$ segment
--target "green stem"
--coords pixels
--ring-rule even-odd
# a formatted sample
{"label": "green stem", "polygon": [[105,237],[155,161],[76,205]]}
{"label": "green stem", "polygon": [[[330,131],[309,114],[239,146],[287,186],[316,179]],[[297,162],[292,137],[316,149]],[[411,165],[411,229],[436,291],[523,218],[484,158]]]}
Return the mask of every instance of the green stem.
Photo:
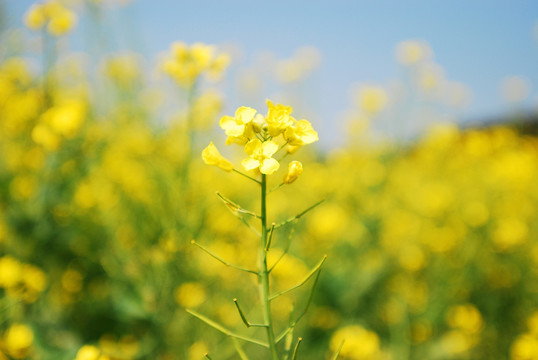
{"label": "green stem", "polygon": [[259,285],[261,301],[263,307],[264,323],[267,324],[266,330],[268,342],[271,352],[272,360],[279,360],[279,356],[277,351],[272,319],[269,296],[270,298],[269,289],[269,275],[267,263],[267,250],[266,250],[268,239],[266,195],[267,197],[267,182],[266,175],[262,173],[261,190],[261,237],[260,260]]}

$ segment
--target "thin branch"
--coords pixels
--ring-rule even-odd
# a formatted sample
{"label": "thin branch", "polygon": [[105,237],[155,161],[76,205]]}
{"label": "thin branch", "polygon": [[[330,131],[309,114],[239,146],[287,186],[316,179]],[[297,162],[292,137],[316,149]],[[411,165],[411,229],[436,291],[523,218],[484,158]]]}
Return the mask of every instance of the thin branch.
{"label": "thin branch", "polygon": [[[316,274],[320,274],[319,273],[323,264],[327,258],[327,255],[324,255],[323,259],[320,261],[300,283],[286,290],[279,292],[274,295],[273,295],[268,299],[271,301],[279,297],[304,285],[310,278]],[[317,275],[316,278],[317,280]]]}
{"label": "thin branch", "polygon": [[320,262],[319,270],[316,275],[308,298],[307,303],[303,311],[297,318],[293,324],[297,324],[307,312],[310,305],[312,301],[315,289],[321,273],[321,266],[327,257],[327,255],[324,255],[324,259]]}
{"label": "thin branch", "polygon": [[345,340],[342,340],[342,341],[337,351],[331,359],[332,360],[337,360],[340,354],[342,348],[344,344]]}
{"label": "thin branch", "polygon": [[260,216],[254,212],[247,210],[243,208],[238,204],[227,198],[218,192],[216,192],[217,196],[221,199],[234,215],[236,215],[236,213],[241,213],[245,214],[261,219],[261,216]]}
{"label": "thin branch", "polygon": [[236,338],[232,338],[234,345],[235,348],[241,360],[249,360],[246,354],[239,343]]}
{"label": "thin branch", "polygon": [[274,231],[275,225],[275,223],[272,223],[272,224],[268,238],[268,240],[264,250],[265,250],[266,253],[269,249],[271,244]]}
{"label": "thin branch", "polygon": [[258,180],[244,173],[239,171],[234,168],[235,169],[231,169],[235,172],[255,182],[259,184],[260,184],[262,183]]}
{"label": "thin branch", "polygon": [[242,223],[246,225],[257,237],[261,237],[261,235],[259,231],[250,224],[247,220],[242,217],[238,216],[238,217]]}
{"label": "thin branch", "polygon": [[268,194],[278,189],[284,185],[285,183],[283,182],[278,185],[274,187],[269,191],[268,190]]}
{"label": "thin branch", "polygon": [[256,271],[245,268],[231,264],[222,259],[218,256],[194,240],[193,239],[190,243],[197,246],[209,255],[217,260],[226,266],[234,268],[238,270],[258,275],[258,272]]}
{"label": "thin branch", "polygon": [[288,326],[283,332],[276,337],[275,342],[276,343],[278,343],[285,338],[288,333],[293,330],[295,324]]}
{"label": "thin branch", "polygon": [[291,360],[296,360],[296,358],[299,346],[302,340],[302,339],[303,338],[299,337],[295,346]]}
{"label": "thin branch", "polygon": [[186,309],[187,312],[205,323],[210,326],[224,334],[233,338],[236,338],[248,342],[262,346],[268,348],[269,346],[268,344],[260,340],[251,338],[234,333],[218,323],[204,316],[193,310]]}
{"label": "thin branch", "polygon": [[212,360],[212,359],[207,352],[204,356],[205,356],[205,358],[209,359],[207,360]]}
{"label": "thin branch", "polygon": [[291,347],[293,340],[293,327],[291,327],[291,331],[288,332],[285,338],[284,351],[285,349],[284,359],[282,360],[288,360],[291,351]]}
{"label": "thin branch", "polygon": [[233,300],[236,307],[243,322],[247,327],[247,328],[252,327],[266,327],[269,325],[265,324],[253,324],[248,321],[245,316],[240,307],[236,298],[233,299]]}
{"label": "thin branch", "polygon": [[[291,240],[295,230],[295,227],[293,226],[290,231],[289,235],[288,236],[286,247],[283,252],[275,262],[269,269],[268,272],[270,273],[282,259],[288,252],[291,245]],[[274,232],[274,227],[273,230]]]}
{"label": "thin branch", "polygon": [[324,199],[323,199],[314,204],[300,213],[289,219],[281,223],[276,225],[275,228],[276,229],[289,223],[293,221],[298,219],[303,216],[308,212],[316,207],[325,201]]}

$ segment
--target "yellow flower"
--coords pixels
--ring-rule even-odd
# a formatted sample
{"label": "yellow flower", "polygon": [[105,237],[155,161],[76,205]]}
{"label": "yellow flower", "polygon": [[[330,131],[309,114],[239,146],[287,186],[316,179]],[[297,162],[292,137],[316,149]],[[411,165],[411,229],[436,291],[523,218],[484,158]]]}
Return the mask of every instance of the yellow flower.
{"label": "yellow flower", "polygon": [[44,26],[46,21],[46,15],[43,6],[38,4],[34,4],[29,8],[24,17],[24,22],[27,27],[33,30],[36,30]]}
{"label": "yellow flower", "polygon": [[77,23],[77,18],[76,14],[69,10],[65,9],[57,12],[52,16],[48,25],[47,29],[52,35],[59,36],[63,35],[70,31]]}
{"label": "yellow flower", "polygon": [[232,163],[221,155],[215,145],[211,142],[202,152],[202,159],[207,165],[211,165],[216,166],[226,171],[231,171],[234,167]]}
{"label": "yellow flower", "polygon": [[293,120],[291,125],[286,129],[284,133],[284,137],[289,145],[296,146],[301,146],[309,144],[319,140],[317,132],[313,128],[310,122],[304,119],[299,121]]}
{"label": "yellow flower", "polygon": [[292,161],[291,163],[290,161],[288,168],[288,172],[285,176],[283,182],[286,184],[290,184],[296,180],[299,175],[303,173],[303,167],[301,162],[297,161]]}
{"label": "yellow flower", "polygon": [[27,27],[34,30],[40,29],[47,24],[47,31],[53,35],[58,36],[63,35],[72,29],[76,25],[77,17],[75,13],[64,7],[59,1],[50,1],[42,5],[32,5],[25,15],[24,22]]}
{"label": "yellow flower", "polygon": [[109,360],[109,357],[105,355],[101,355],[101,351],[95,346],[91,345],[83,345],[79,350],[76,355],[76,356],[75,360]]}
{"label": "yellow flower", "polygon": [[17,359],[21,359],[27,357],[29,351],[34,339],[34,335],[32,330],[28,326],[21,324],[13,324],[6,332],[3,340],[4,346],[10,356]]}
{"label": "yellow flower", "polygon": [[228,116],[224,116],[220,119],[219,124],[224,131],[228,138],[226,142],[227,144],[234,143],[244,144],[254,135],[250,125],[257,111],[253,108],[242,106],[236,110],[235,117]]}
{"label": "yellow flower", "polygon": [[243,167],[248,171],[258,168],[262,174],[270,175],[277,171],[280,165],[277,160],[273,159],[272,155],[278,151],[278,145],[272,141],[267,141],[263,143],[258,139],[252,139],[245,146],[245,151],[249,158],[243,160],[242,163]]}
{"label": "yellow flower", "polygon": [[267,105],[269,109],[266,119],[269,134],[273,137],[275,137],[284,132],[288,127],[292,126],[294,119],[290,115],[293,110],[292,107],[279,104],[275,105],[269,100],[267,100]]}
{"label": "yellow flower", "polygon": [[376,333],[365,329],[357,325],[351,325],[338,329],[331,338],[330,343],[331,350],[336,351],[342,343],[344,341],[340,354],[344,358],[352,360],[369,360],[378,359],[381,357],[380,340]]}
{"label": "yellow flower", "polygon": [[191,87],[202,74],[206,74],[210,77],[217,79],[225,69],[229,62],[229,57],[225,54],[217,54],[214,46],[198,43],[194,44],[189,47],[186,43],[176,42],[171,45],[171,55],[166,59],[162,65],[163,71],[169,75],[182,87]]}
{"label": "yellow flower", "polygon": [[386,92],[381,87],[366,86],[359,91],[357,95],[357,101],[361,109],[365,111],[366,113],[371,115],[379,112],[385,108],[388,98]]}

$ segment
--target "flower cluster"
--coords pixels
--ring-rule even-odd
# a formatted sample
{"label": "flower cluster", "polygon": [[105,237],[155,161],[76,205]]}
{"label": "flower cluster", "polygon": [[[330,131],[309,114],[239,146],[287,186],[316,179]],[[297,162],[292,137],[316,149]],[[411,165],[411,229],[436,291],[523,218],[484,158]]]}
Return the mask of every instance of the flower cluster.
{"label": "flower cluster", "polygon": [[31,29],[36,30],[40,29],[46,26],[47,31],[51,34],[57,36],[63,35],[70,31],[77,23],[77,17],[75,13],[63,6],[60,2],[52,0],[42,4],[35,4],[31,6],[25,15],[24,21],[26,26]]}
{"label": "flower cluster", "polygon": [[196,43],[190,46],[182,42],[174,42],[171,47],[171,52],[162,64],[162,68],[165,73],[170,76],[181,86],[187,88],[191,87],[201,75],[206,74],[211,78],[218,79],[228,65],[230,60],[228,55],[223,53],[217,54],[214,46],[204,44],[200,43]]}
{"label": "flower cluster", "polygon": [[[258,113],[255,109],[243,106],[237,109],[234,116],[223,116],[219,123],[227,136],[226,145],[233,143],[244,146],[244,151],[248,157],[242,160],[241,164],[246,171],[256,170],[265,175],[270,175],[277,171],[280,166],[279,161],[273,157],[277,152],[285,147],[288,153],[293,153],[303,146],[318,141],[318,135],[308,120],[297,120],[291,116],[292,107],[279,104],[275,105],[267,99],[268,111],[266,117]],[[233,164],[222,156],[212,142],[203,150],[202,157],[206,164],[217,166],[224,170],[229,171],[234,169]],[[284,183],[288,184],[294,181],[302,172],[302,163],[293,160],[289,165],[289,170],[284,179]]]}

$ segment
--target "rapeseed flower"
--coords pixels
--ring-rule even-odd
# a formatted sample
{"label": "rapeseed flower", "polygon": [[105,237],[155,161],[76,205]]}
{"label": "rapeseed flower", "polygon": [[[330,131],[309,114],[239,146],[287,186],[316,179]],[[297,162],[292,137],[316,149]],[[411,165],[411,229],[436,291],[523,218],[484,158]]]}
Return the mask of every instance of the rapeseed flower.
{"label": "rapeseed flower", "polygon": [[223,129],[228,137],[226,143],[228,144],[232,143],[245,144],[254,136],[253,131],[250,125],[255,116],[257,111],[253,108],[242,106],[236,110],[235,117],[227,116],[222,117],[219,122],[220,127]]}
{"label": "rapeseed flower", "polygon": [[269,100],[267,100],[268,112],[266,119],[268,127],[268,131],[270,136],[275,137],[284,132],[288,128],[293,125],[294,118],[290,115],[293,110],[292,107],[279,104],[275,105]]}
{"label": "rapeseed flower", "polygon": [[277,171],[280,165],[277,160],[273,159],[272,157],[278,150],[278,144],[270,140],[262,143],[259,139],[253,139],[246,144],[244,149],[249,158],[243,160],[242,163],[243,167],[248,171],[258,168],[262,174],[269,175]]}
{"label": "rapeseed flower", "polygon": [[317,132],[313,128],[310,122],[306,120],[302,120],[296,121],[294,118],[291,125],[287,127],[284,133],[284,138],[290,146],[301,146],[309,144],[319,140]]}
{"label": "rapeseed flower", "polygon": [[38,30],[43,27],[46,26],[47,31],[54,36],[60,36],[66,34],[72,29],[73,29],[77,22],[77,17],[75,13],[65,7],[59,1],[50,1],[43,4],[34,4],[29,8],[24,17],[24,22],[27,27],[33,30]]}

